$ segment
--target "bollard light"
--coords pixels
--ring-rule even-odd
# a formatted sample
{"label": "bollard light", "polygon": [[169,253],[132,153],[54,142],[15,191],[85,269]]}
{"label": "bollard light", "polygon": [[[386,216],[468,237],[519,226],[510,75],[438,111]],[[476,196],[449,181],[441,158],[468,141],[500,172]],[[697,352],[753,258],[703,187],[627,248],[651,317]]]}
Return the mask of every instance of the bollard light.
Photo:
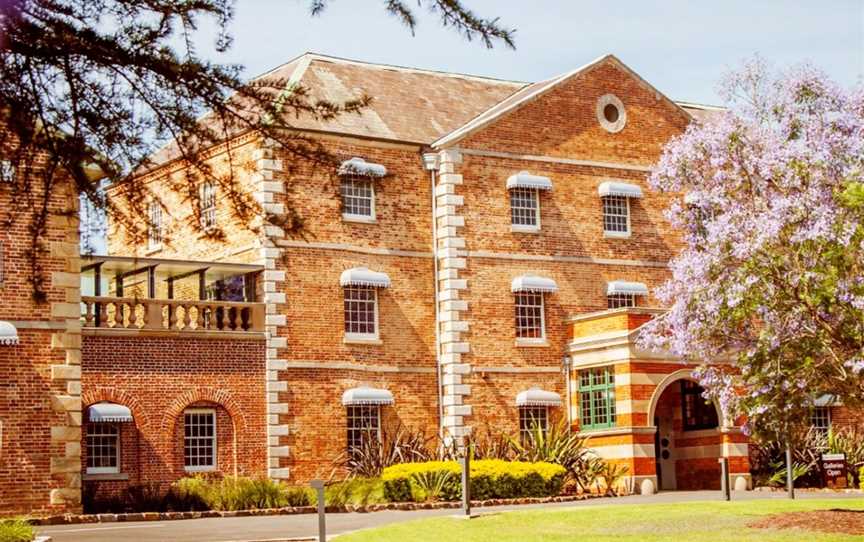
{"label": "bollard light", "polygon": [[310,485],[317,493],[317,502],[319,542],[326,542],[326,513],[325,490],[325,484],[323,480],[311,480]]}

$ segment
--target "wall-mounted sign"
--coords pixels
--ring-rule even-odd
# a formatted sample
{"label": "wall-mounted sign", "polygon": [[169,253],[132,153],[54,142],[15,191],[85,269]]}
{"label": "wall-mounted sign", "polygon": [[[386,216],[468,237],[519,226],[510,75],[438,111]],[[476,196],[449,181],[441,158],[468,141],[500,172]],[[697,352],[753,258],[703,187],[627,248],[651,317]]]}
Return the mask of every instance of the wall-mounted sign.
{"label": "wall-mounted sign", "polygon": [[835,488],[847,488],[847,466],[845,454],[839,454],[823,454],[821,463],[823,478],[824,487]]}

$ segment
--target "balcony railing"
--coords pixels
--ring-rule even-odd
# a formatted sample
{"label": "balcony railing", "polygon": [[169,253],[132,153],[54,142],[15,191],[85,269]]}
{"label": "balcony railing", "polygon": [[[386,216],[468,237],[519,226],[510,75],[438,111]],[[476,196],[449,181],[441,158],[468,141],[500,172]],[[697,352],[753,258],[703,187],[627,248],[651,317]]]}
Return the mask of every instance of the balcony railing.
{"label": "balcony railing", "polygon": [[215,301],[208,300],[198,301],[140,298],[82,296],[82,322],[84,327],[124,330],[198,332],[264,332],[265,308],[264,303],[254,303]]}

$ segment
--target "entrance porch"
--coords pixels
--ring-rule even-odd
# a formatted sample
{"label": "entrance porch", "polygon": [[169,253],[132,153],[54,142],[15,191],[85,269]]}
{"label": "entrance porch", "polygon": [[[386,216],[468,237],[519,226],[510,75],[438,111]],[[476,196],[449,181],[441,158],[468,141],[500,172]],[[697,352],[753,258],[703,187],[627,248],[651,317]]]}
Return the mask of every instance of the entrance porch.
{"label": "entrance porch", "polygon": [[638,348],[637,341],[642,326],[662,311],[658,309],[631,307],[574,316],[569,319],[572,331],[568,352],[570,373],[571,418],[574,430],[590,438],[589,444],[599,457],[628,468],[621,483],[627,491],[648,494],[661,490],[720,489],[720,458],[728,458],[732,487],[737,491],[751,488],[748,453],[748,440],[735,420],[725,420],[717,406],[702,398],[702,389],[691,375],[695,367],[663,353],[645,351]]}

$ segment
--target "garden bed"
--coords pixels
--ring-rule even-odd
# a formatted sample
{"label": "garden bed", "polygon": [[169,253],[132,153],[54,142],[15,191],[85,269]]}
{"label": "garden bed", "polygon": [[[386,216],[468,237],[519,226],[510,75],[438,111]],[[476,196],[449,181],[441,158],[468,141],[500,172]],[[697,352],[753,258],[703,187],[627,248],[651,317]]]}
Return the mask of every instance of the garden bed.
{"label": "garden bed", "polygon": [[771,515],[757,521],[749,523],[747,527],[767,529],[799,529],[816,532],[859,535],[864,535],[864,510],[835,509],[827,510],[783,513]]}
{"label": "garden bed", "polygon": [[[226,517],[266,516],[281,515],[312,514],[317,513],[317,506],[300,506],[278,508],[231,511],[156,512],[106,514],[85,514],[79,515],[69,514],[30,519],[29,522],[34,525],[47,525],[151,521],[177,520]],[[461,507],[461,502],[448,502],[420,503],[411,502],[358,505],[326,506],[327,513],[368,513],[388,510],[403,511],[442,509],[457,509]],[[577,495],[539,498],[497,499],[472,501],[472,507],[478,507],[569,502],[602,497],[597,494],[581,494]]]}

